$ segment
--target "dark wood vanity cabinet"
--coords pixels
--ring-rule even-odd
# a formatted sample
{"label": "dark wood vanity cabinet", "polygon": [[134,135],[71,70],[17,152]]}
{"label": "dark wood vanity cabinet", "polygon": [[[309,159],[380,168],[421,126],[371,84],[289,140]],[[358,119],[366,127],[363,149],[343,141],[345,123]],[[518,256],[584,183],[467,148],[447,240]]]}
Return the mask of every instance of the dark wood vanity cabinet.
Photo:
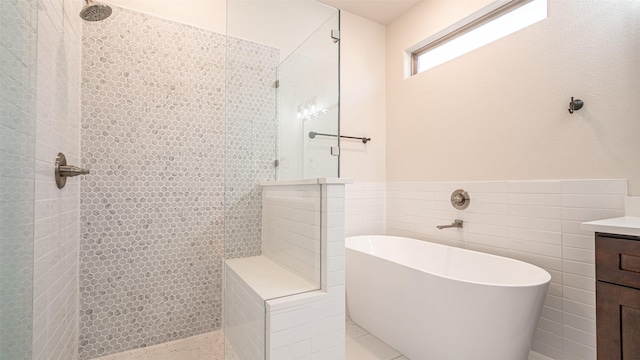
{"label": "dark wood vanity cabinet", "polygon": [[597,335],[597,350],[598,360],[640,360],[640,237],[631,236],[596,233],[596,313]]}

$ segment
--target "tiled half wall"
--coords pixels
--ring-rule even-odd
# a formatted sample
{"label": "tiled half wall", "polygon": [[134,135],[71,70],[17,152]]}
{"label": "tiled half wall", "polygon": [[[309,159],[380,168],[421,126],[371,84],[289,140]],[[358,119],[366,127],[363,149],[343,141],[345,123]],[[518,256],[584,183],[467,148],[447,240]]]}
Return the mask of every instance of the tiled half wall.
{"label": "tiled half wall", "polygon": [[[344,185],[340,183],[323,183],[321,191],[321,291],[314,291],[296,295],[268,300],[266,308],[267,312],[267,351],[266,358],[270,360],[319,359],[344,360],[345,356],[345,270],[344,222],[345,192]],[[299,231],[299,226],[294,222],[281,224],[291,232]],[[285,196],[282,200],[289,201],[291,196]],[[281,192],[284,196],[290,191]]]}
{"label": "tiled half wall", "polygon": [[[559,180],[555,181],[463,182],[433,183],[366,183],[347,185],[346,204],[346,235],[383,234],[421,239],[519,259],[542,267],[552,275],[552,280],[533,344],[533,350],[556,360],[596,360],[594,233],[580,229],[581,222],[620,216],[624,216],[624,199],[627,193],[626,180]],[[462,211],[454,209],[450,203],[451,192],[456,189],[466,189],[471,197],[470,207]],[[456,218],[464,221],[464,229],[437,230],[436,225],[450,224]]]}
{"label": "tiled half wall", "polygon": [[[82,89],[82,166],[91,170],[91,175],[83,178],[81,186],[80,298],[80,359],[89,359],[204,333],[220,328],[222,319],[222,276],[226,236],[234,240],[231,247],[234,258],[260,253],[260,194],[258,184],[274,174],[256,158],[274,158],[274,112],[261,110],[261,104],[275,101],[273,82],[278,53],[275,49],[241,40],[233,40],[230,70],[226,75],[226,39],[223,35],[115,7],[112,16],[104,21],[83,24]],[[229,101],[230,115],[225,123],[225,100]],[[231,173],[224,168],[239,168]]]}
{"label": "tiled half wall", "polygon": [[[338,181],[333,183],[311,184],[279,184],[275,182],[263,186],[265,227],[263,239],[264,256],[227,260],[225,298],[225,335],[240,359],[252,359],[291,360],[298,359],[341,360],[345,358],[344,233],[344,184]],[[280,234],[295,239],[299,244],[281,244],[273,240]],[[320,273],[319,277],[308,275],[311,268]]]}
{"label": "tiled half wall", "polygon": [[262,235],[262,254],[299,276],[320,287],[321,262],[321,202],[321,193],[318,186],[302,185],[298,186],[267,186],[263,188]]}

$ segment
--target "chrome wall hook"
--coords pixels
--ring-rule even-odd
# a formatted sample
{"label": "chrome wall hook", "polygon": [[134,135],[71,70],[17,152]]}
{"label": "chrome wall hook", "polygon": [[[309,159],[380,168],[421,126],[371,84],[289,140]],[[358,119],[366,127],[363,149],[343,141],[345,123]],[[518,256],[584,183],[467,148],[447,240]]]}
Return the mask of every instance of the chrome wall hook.
{"label": "chrome wall hook", "polygon": [[582,100],[578,99],[575,99],[574,101],[574,97],[571,97],[571,101],[569,105],[569,109],[568,110],[570,114],[571,114],[575,113],[573,112],[579,110],[583,107],[584,103]]}

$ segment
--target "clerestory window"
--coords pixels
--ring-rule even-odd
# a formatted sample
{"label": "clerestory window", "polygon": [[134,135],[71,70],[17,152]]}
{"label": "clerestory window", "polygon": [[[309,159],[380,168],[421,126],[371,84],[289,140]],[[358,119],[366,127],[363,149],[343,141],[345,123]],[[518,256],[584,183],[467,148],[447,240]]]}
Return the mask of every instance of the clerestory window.
{"label": "clerestory window", "polygon": [[411,75],[417,74],[437,66],[520,30],[547,18],[547,0],[499,0],[428,38],[408,50],[411,61]]}

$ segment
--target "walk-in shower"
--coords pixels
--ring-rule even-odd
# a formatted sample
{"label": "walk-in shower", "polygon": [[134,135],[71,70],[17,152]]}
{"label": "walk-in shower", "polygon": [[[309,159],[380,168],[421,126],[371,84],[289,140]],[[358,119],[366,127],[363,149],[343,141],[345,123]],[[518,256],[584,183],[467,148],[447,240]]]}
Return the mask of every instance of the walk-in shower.
{"label": "walk-in shower", "polygon": [[[0,224],[0,358],[18,360],[56,358],[88,360],[224,330],[224,261],[263,254],[262,181],[338,175],[338,139],[309,139],[309,131],[338,134],[338,11],[314,1],[228,1],[226,27],[199,16],[206,9],[194,7],[191,15],[178,14],[179,0],[163,2],[157,7],[126,8],[84,0],[22,0],[0,3],[2,97],[1,147],[6,160],[14,165],[0,169]],[[69,162],[91,172],[85,176],[68,179],[64,189],[58,189],[53,174],[55,156],[62,151]]]}

